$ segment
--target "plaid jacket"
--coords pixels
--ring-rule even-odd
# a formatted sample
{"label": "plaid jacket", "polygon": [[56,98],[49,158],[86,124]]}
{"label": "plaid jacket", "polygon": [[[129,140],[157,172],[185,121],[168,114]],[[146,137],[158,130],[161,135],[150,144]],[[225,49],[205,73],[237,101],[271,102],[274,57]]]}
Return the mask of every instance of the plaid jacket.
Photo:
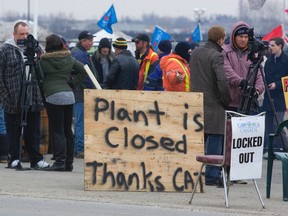
{"label": "plaid jacket", "polygon": [[25,67],[25,63],[20,49],[16,46],[11,43],[5,42],[0,49],[0,99],[3,104],[4,110],[6,112],[12,114],[20,113],[23,106],[27,106],[30,111],[39,111],[43,108],[43,104],[37,80],[35,79],[34,66],[31,70],[27,70],[31,73],[32,80],[30,84],[26,84],[26,78],[23,79],[23,73],[24,69],[29,67]]}

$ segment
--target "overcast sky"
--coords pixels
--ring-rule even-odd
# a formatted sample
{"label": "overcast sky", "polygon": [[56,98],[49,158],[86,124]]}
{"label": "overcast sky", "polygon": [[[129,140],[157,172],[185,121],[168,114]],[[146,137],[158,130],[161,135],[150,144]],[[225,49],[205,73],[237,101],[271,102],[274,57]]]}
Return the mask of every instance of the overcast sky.
{"label": "overcast sky", "polygon": [[[205,8],[205,15],[220,14],[225,14],[238,16],[239,0],[38,0],[38,6],[39,14],[49,15],[50,13],[57,14],[62,13],[68,16],[72,15],[75,19],[94,19],[99,20],[108,9],[113,2],[118,19],[127,16],[133,18],[140,18],[144,14],[149,14],[152,12],[160,16],[167,16],[176,17],[182,15],[191,19],[195,19],[194,9],[197,8],[201,9]],[[2,15],[8,12],[18,12],[21,14],[27,14],[29,0],[0,0],[0,14]],[[32,17],[34,7],[34,0],[30,0],[31,16]]]}

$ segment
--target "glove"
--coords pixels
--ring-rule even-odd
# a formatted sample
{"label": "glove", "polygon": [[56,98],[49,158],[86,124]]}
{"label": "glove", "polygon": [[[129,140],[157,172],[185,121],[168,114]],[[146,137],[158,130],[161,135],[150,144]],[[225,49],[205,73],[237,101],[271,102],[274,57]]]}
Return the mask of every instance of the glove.
{"label": "glove", "polygon": [[259,95],[258,91],[255,91],[254,95],[253,95],[255,99],[258,99]]}
{"label": "glove", "polygon": [[242,80],[241,81],[239,85],[239,89],[242,90],[243,90],[246,85],[247,87],[248,81],[244,79]]}

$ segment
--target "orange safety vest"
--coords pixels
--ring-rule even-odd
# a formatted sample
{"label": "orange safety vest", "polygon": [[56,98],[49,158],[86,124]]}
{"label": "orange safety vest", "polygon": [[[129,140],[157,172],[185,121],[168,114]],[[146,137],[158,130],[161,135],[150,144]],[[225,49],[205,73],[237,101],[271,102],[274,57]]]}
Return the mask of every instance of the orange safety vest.
{"label": "orange safety vest", "polygon": [[[137,89],[138,90],[142,90],[144,86],[144,82],[146,81],[148,74],[149,69],[151,64],[151,59],[156,55],[158,55],[153,51],[150,56],[148,60],[148,61],[145,62],[145,67],[143,73],[141,70],[142,66],[140,69],[139,78]],[[145,60],[144,58],[143,62]]]}
{"label": "orange safety vest", "polygon": [[171,58],[169,59],[168,60],[168,61],[173,60],[175,61],[180,65],[183,70],[185,74],[185,90],[186,92],[190,92],[190,79],[189,74],[182,62],[175,58]]}

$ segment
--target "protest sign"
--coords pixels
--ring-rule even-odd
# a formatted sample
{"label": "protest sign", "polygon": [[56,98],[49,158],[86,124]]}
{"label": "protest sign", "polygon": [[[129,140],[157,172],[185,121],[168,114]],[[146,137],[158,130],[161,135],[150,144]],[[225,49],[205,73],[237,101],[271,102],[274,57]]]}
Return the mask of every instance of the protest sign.
{"label": "protest sign", "polygon": [[148,191],[165,191],[190,192],[194,186],[195,175],[198,171],[199,163],[196,162],[196,155],[203,155],[204,145],[203,106],[203,93],[181,92],[165,92],[114,90],[85,90],[84,94],[85,136],[85,190]]}

